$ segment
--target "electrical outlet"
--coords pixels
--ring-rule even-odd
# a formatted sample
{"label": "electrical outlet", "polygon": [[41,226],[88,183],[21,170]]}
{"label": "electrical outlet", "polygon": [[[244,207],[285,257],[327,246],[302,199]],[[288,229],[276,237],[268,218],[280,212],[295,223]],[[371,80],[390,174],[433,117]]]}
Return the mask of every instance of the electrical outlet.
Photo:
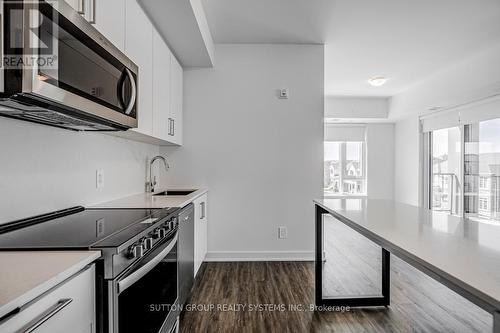
{"label": "electrical outlet", "polygon": [[283,226],[279,227],[278,228],[278,239],[287,239],[287,228]]}
{"label": "electrical outlet", "polygon": [[98,170],[96,170],[96,188],[99,189],[104,187],[104,170],[100,169]]}
{"label": "electrical outlet", "polygon": [[103,218],[96,220],[96,237],[101,237],[105,232],[104,224],[105,220],[106,219]]}
{"label": "electrical outlet", "polygon": [[288,99],[289,97],[289,89],[287,88],[283,88],[279,89],[279,98],[282,99]]}

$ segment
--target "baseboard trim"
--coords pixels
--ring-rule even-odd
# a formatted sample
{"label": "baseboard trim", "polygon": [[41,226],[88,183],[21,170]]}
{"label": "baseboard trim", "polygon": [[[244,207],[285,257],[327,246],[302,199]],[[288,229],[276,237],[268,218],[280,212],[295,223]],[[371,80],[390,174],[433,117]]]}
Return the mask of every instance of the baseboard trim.
{"label": "baseboard trim", "polygon": [[314,251],[300,251],[238,251],[234,252],[230,251],[215,251],[213,252],[208,252],[205,261],[210,262],[242,261],[314,261]]}

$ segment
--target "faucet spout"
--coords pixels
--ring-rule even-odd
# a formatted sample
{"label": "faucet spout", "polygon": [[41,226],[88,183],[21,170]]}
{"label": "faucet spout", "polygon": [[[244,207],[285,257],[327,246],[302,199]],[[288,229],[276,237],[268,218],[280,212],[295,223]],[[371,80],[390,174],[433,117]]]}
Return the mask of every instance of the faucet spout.
{"label": "faucet spout", "polygon": [[157,177],[153,176],[152,169],[154,162],[158,160],[163,162],[166,171],[168,171],[170,166],[169,165],[166,160],[165,157],[159,155],[152,158],[152,159],[149,166],[149,182],[146,183],[146,192],[151,193],[155,192],[155,187],[157,183],[155,178]]}

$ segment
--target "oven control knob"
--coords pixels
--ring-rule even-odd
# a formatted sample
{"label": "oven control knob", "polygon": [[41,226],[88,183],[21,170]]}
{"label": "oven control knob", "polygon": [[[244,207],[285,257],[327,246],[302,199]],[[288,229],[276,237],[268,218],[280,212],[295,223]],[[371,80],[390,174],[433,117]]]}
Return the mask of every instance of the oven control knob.
{"label": "oven control knob", "polygon": [[153,238],[158,239],[158,238],[162,238],[161,235],[161,229],[159,228],[154,230]]}
{"label": "oven control knob", "polygon": [[143,249],[142,245],[140,245],[134,244],[136,245],[132,245],[129,249],[129,251],[128,255],[129,259],[139,258],[143,256]]}
{"label": "oven control knob", "polygon": [[165,238],[167,234],[167,230],[164,228],[160,228],[159,231],[159,237],[161,238]]}
{"label": "oven control knob", "polygon": [[167,221],[165,225],[168,230],[171,231],[173,228],[173,222],[171,221]]}
{"label": "oven control knob", "polygon": [[172,220],[172,224],[173,228],[176,228],[178,223],[178,222],[177,218],[173,218]]}
{"label": "oven control knob", "polygon": [[142,243],[144,249],[147,250],[151,249],[153,245],[153,239],[151,237],[147,237],[147,239],[146,237]]}

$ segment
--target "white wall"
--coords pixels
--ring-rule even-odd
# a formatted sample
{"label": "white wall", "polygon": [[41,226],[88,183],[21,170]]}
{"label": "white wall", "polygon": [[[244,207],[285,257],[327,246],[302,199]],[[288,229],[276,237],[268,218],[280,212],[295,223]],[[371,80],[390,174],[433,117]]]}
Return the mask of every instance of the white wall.
{"label": "white wall", "polygon": [[388,123],[379,124],[375,123],[366,125],[367,166],[367,192],[368,198],[375,199],[394,199],[394,159],[395,145],[394,124]]}
{"label": "white wall", "polygon": [[419,196],[420,168],[419,164],[420,156],[420,145],[419,122],[418,116],[412,116],[395,123],[395,184],[394,197],[396,201],[414,205],[419,205]]}
{"label": "white wall", "polygon": [[500,66],[498,65],[500,57],[500,44],[496,44],[469,57],[455,64],[449,66],[393,97],[389,100],[390,106],[389,116],[393,119],[402,119],[417,114],[423,114],[430,113],[430,108],[437,107],[448,108],[483,99],[492,96],[500,94]]}
{"label": "white wall", "polygon": [[[212,69],[187,70],[184,77],[184,147],[161,147],[162,152],[167,154],[171,168],[163,185],[178,186],[194,185],[209,187],[209,218],[208,243],[209,259],[312,259],[314,240],[314,213],[312,199],[322,196],[324,84],[323,45],[237,45],[216,45],[216,66]],[[289,239],[277,240],[277,226],[287,226]],[[289,88],[291,97],[287,100],[277,99],[278,88]]]}
{"label": "white wall", "polygon": [[[139,143],[102,134],[92,133],[80,133],[1,117],[0,122],[0,223],[51,211],[78,205],[86,206],[132,194],[143,192],[146,175],[146,159],[159,153],[158,146]],[[104,169],[105,177],[104,188],[96,189],[96,169]]]}
{"label": "white wall", "polygon": [[500,44],[495,44],[457,63],[451,65],[436,73],[406,90],[389,99],[389,118],[397,121],[395,129],[395,200],[415,205],[419,205],[419,192],[421,185],[419,160],[420,151],[419,116],[434,112],[429,108],[436,107],[451,108],[487,98],[493,96],[500,95],[500,67],[497,62],[500,57]]}
{"label": "white wall", "polygon": [[332,96],[325,96],[325,118],[345,118],[350,119],[354,118],[379,119],[386,119],[389,111],[388,100],[387,98],[372,97],[354,97]]}

